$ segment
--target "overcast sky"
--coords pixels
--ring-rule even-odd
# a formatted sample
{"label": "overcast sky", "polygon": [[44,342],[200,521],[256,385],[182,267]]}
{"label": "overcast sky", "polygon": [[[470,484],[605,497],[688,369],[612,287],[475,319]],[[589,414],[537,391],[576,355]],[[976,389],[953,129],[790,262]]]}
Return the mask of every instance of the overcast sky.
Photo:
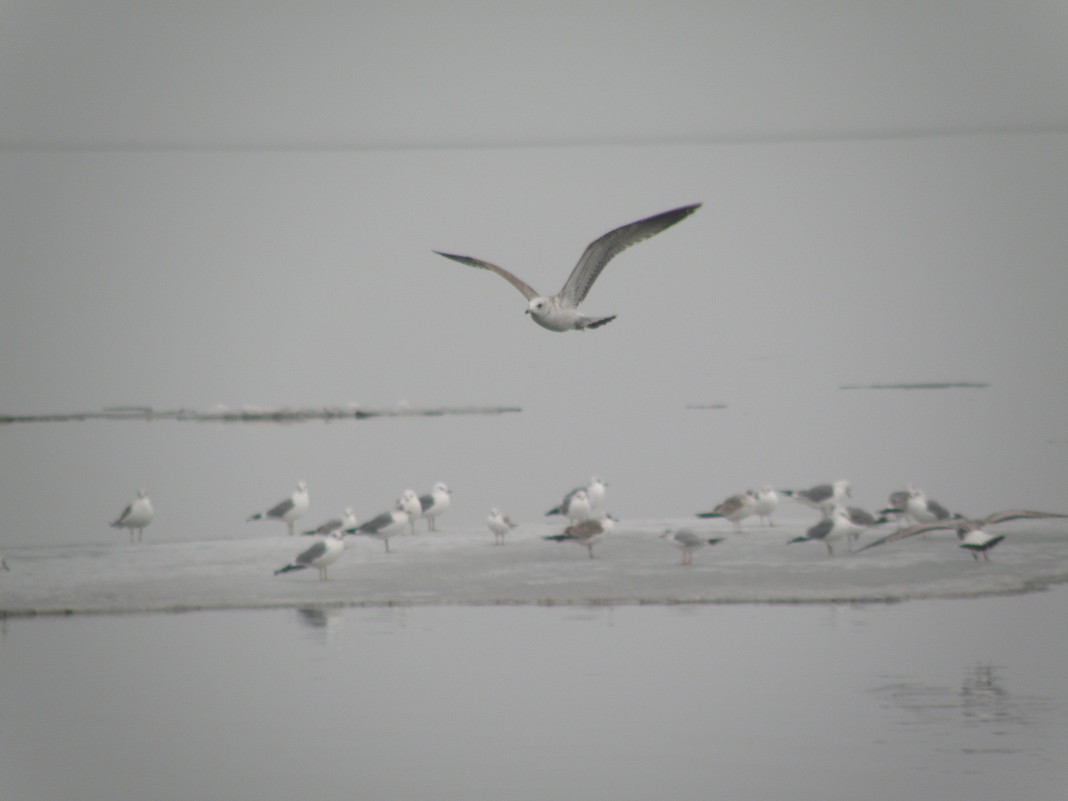
{"label": "overcast sky", "polygon": [[[802,485],[849,477],[869,508],[909,480],[967,514],[1020,505],[1063,509],[1068,462],[1068,317],[1068,6],[1062,3],[336,3],[0,3],[0,408],[0,413],[62,412],[141,403],[163,408],[224,404],[518,405],[524,412],[506,417],[218,428],[175,423],[10,426],[1,431],[0,541],[25,541],[44,507],[58,508],[73,527],[114,516],[142,484],[154,493],[161,535],[187,536],[194,523],[213,536],[308,480],[316,519],[352,504],[370,515],[404,490],[446,480],[456,491],[455,519],[477,523],[491,504],[530,518],[595,471],[609,480],[613,510],[624,515],[687,514],[753,484]],[[628,221],[694,201],[705,204],[694,216],[618,257],[599,279],[583,308],[619,318],[598,331],[554,335],[529,321],[522,297],[498,277],[435,257],[433,249],[472,254],[508,266],[545,294],[557,291],[587,242]],[[844,391],[841,385],[972,380],[987,389]]]}

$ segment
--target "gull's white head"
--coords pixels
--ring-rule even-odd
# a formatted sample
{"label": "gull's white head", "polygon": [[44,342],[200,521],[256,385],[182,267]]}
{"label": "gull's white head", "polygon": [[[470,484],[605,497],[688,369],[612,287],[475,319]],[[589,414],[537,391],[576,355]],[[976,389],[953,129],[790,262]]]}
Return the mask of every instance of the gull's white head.
{"label": "gull's white head", "polygon": [[544,297],[535,297],[529,301],[527,313],[537,318],[544,317],[550,310],[550,303],[548,299]]}

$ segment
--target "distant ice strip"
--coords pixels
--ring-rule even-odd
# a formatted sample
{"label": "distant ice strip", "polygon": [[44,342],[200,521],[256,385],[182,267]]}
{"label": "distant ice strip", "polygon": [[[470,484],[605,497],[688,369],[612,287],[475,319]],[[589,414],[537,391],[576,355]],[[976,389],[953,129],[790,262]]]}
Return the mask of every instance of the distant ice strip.
{"label": "distant ice strip", "polygon": [[111,407],[99,411],[49,414],[0,415],[0,424],[35,422],[65,422],[95,419],[122,420],[144,420],[165,419],[202,422],[301,422],[309,420],[365,419],[379,417],[415,417],[457,415],[492,415],[522,412],[521,408],[516,406],[420,407],[413,407],[402,404],[391,407],[366,408],[354,405],[316,407],[268,407],[246,406],[238,408],[220,407],[202,411],[189,409],[157,410],[147,406]]}
{"label": "distant ice strip", "polygon": [[990,384],[982,382],[925,382],[919,383],[873,384],[863,385],[843,385],[838,388],[846,390],[863,389],[886,389],[925,390],[955,388],[986,388]]}

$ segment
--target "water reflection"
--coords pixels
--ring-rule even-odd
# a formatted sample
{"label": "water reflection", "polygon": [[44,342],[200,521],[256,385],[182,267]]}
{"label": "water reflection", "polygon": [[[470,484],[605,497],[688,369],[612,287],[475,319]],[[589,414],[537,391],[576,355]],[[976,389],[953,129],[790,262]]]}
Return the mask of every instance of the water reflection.
{"label": "water reflection", "polygon": [[952,750],[967,754],[1016,753],[1026,750],[1026,743],[1035,741],[1025,736],[1029,731],[1046,723],[1058,710],[1056,702],[1049,698],[1014,694],[1009,690],[1005,667],[987,663],[980,663],[965,669],[959,687],[938,686],[910,680],[894,681],[870,689],[885,709],[896,714],[895,724],[906,730],[924,729],[926,737],[937,743],[947,743],[936,748],[943,751]]}
{"label": "water reflection", "polygon": [[300,607],[295,610],[297,618],[306,630],[302,639],[322,645],[329,645],[335,642],[340,635],[344,625],[344,617],[340,608],[336,606],[318,605]]}

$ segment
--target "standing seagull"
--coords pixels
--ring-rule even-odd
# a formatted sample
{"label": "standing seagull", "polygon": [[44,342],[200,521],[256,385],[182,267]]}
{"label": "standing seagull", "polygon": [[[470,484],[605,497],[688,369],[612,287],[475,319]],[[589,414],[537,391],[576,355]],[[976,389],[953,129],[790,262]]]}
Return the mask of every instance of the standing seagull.
{"label": "standing seagull", "polygon": [[926,523],[949,519],[951,516],[949,511],[936,501],[929,499],[922,489],[910,488],[909,497],[906,504],[906,512],[919,523]]}
{"label": "standing seagull", "polygon": [[545,536],[546,541],[565,542],[569,541],[586,547],[591,559],[595,558],[593,551],[593,546],[614,529],[616,520],[610,514],[603,514],[595,519],[589,519],[570,525],[560,534]]}
{"label": "standing seagull", "polygon": [[290,537],[294,534],[293,522],[308,510],[310,501],[307,487],[304,481],[300,481],[291,497],[277,504],[265,512],[251,515],[246,521],[266,519],[281,520],[287,524]]}
{"label": "standing seagull", "polygon": [[391,510],[383,513],[368,521],[344,531],[348,534],[363,534],[381,539],[384,543],[386,553],[390,553],[389,539],[409,524],[409,515],[402,508],[396,507]]}
{"label": "standing seagull", "polygon": [[578,488],[568,493],[564,498],[561,504],[547,512],[545,516],[558,515],[566,516],[572,523],[588,519],[593,511],[587,492],[584,488]]}
{"label": "standing seagull", "polygon": [[708,545],[714,545],[722,542],[723,538],[709,538],[700,536],[689,529],[666,530],[660,535],[682,551],[682,558],[681,565],[692,565],[693,550]]}
{"label": "standing seagull", "polygon": [[819,509],[824,502],[830,500],[843,504],[846,498],[852,495],[850,483],[846,480],[839,480],[831,484],[821,484],[805,490],[783,490],[782,493],[793,499],[800,501],[815,509]]}
{"label": "standing seagull", "polygon": [[718,505],[710,512],[695,513],[698,518],[711,518],[720,517],[730,520],[734,526],[736,532],[741,532],[741,520],[753,515],[758,499],[749,491],[732,496]]}
{"label": "standing seagull", "polygon": [[409,520],[410,531],[412,535],[416,535],[415,523],[416,519],[422,516],[423,510],[420,498],[414,490],[410,489],[405,489],[398,501],[398,506],[408,514]]}
{"label": "standing seagull", "polygon": [[967,519],[959,517],[931,521],[902,528],[863,547],[860,551],[920,534],[937,530],[955,530],[961,541],[960,547],[971,550],[977,560],[981,551],[985,559],[989,559],[986,552],[1000,542],[1003,536],[994,537],[985,533],[984,529],[989,526],[1018,519],[1037,519],[1068,518],[1066,514],[1044,512],[1025,510],[1008,510],[989,514],[983,518]]}
{"label": "standing seagull", "polygon": [[615,315],[598,318],[590,318],[579,312],[577,307],[585,298],[596,279],[610,260],[625,249],[666,229],[693,213],[702,204],[694,204],[667,211],[614,229],[588,245],[560,292],[552,296],[543,296],[514,274],[494,264],[470,257],[434,251],[440,255],[458,262],[497,273],[521,292],[528,302],[527,312],[537,324],[549,330],[559,332],[599,327],[615,319]]}
{"label": "standing seagull", "polygon": [[517,526],[507,516],[503,514],[496,508],[492,508],[487,519],[487,524],[494,535],[496,545],[503,545],[505,536],[510,530]]}
{"label": "standing seagull", "polygon": [[318,541],[297,556],[293,562],[275,571],[273,575],[314,567],[319,570],[319,577],[321,581],[328,579],[327,568],[341,557],[344,551],[344,531],[339,527],[330,531],[328,535]]}
{"label": "standing seagull", "polygon": [[325,522],[313,530],[308,530],[303,532],[303,536],[312,536],[314,535],[325,536],[336,530],[344,530],[355,526],[358,522],[356,518],[352,507],[346,507],[341,518],[333,518]]}
{"label": "standing seagull", "polygon": [[427,519],[428,531],[433,532],[437,531],[436,524],[436,518],[447,510],[450,504],[451,491],[443,482],[437,482],[430,493],[419,497],[423,517]]}
{"label": "standing seagull", "polygon": [[754,512],[762,522],[766,522],[768,526],[776,526],[770,517],[778,507],[779,501],[778,494],[772,486],[765,484],[756,494],[756,503],[754,508]]}
{"label": "standing seagull", "polygon": [[848,540],[863,531],[863,527],[852,522],[846,509],[835,501],[826,501],[822,508],[825,518],[815,525],[808,529],[805,535],[789,540],[788,544],[810,541],[822,541],[825,545],[829,555],[833,555],[833,543],[841,539]]}
{"label": "standing seagull", "polygon": [[879,511],[881,516],[891,515],[895,519],[899,519],[903,518],[908,522],[910,519],[907,507],[913,486],[910,482],[904,490],[898,490],[890,493],[888,500],[888,506]]}
{"label": "standing seagull", "polygon": [[118,518],[109,525],[116,528],[129,528],[132,543],[134,540],[134,530],[137,529],[137,541],[141,541],[144,528],[150,524],[154,517],[154,510],[146,489],[140,489],[136,500],[125,508]]}

